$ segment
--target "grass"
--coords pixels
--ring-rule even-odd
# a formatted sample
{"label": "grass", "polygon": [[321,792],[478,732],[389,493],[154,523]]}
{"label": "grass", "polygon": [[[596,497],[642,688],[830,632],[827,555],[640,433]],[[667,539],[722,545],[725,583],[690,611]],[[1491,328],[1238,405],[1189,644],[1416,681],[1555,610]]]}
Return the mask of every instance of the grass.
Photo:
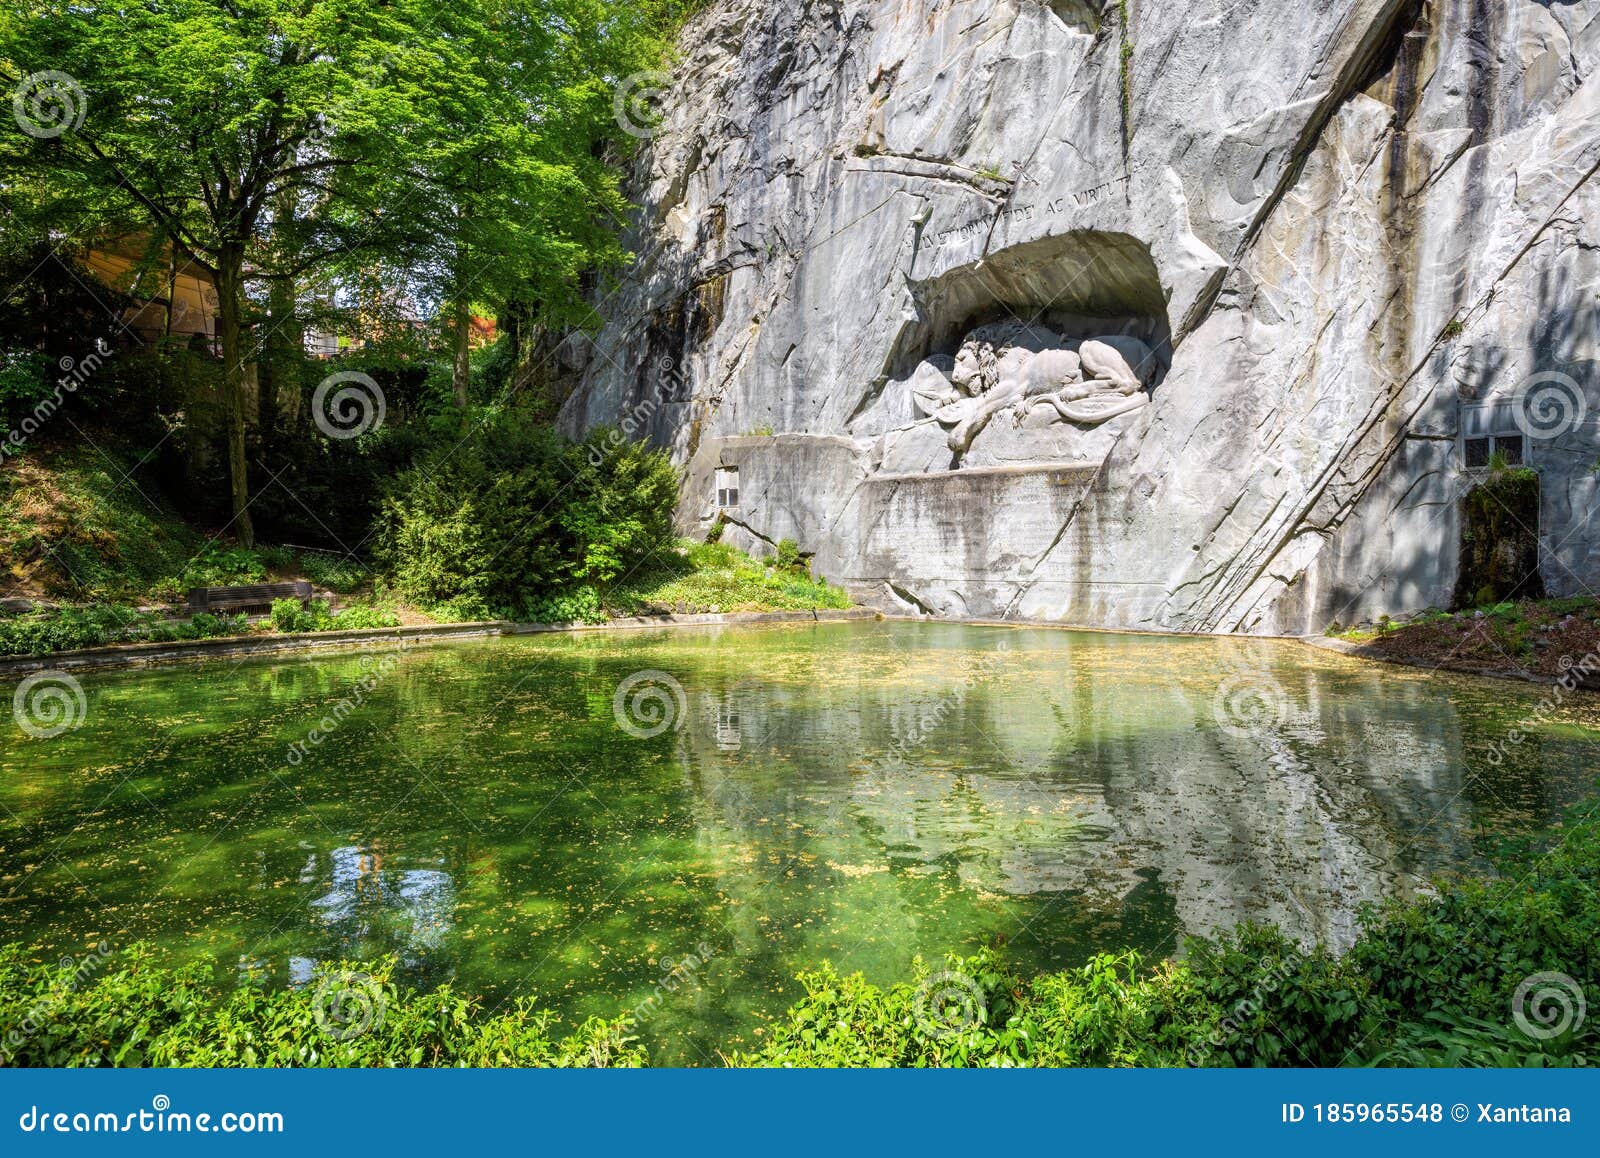
{"label": "grass", "polygon": [[6,560],[5,594],[111,601],[138,599],[165,585],[176,585],[190,562],[203,548],[206,540],[183,521],[145,481],[128,475],[134,464],[114,459],[92,448],[79,446],[37,452],[9,461],[0,470],[0,556]]}
{"label": "grass", "polygon": [[853,606],[847,594],[810,575],[803,561],[786,567],[756,560],[729,545],[717,543],[697,543],[685,539],[678,547],[677,555],[658,572],[605,593],[601,602],[611,614],[631,616],[653,614],[845,609]]}

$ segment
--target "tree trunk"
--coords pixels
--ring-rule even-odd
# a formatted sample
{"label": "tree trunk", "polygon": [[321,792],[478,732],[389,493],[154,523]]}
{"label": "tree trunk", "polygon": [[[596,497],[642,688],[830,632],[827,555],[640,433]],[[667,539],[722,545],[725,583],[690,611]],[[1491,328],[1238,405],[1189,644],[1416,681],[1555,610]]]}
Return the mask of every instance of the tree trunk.
{"label": "tree trunk", "polygon": [[231,484],[233,520],[231,525],[240,543],[247,548],[254,546],[254,534],[248,510],[249,500],[248,466],[245,441],[245,370],[241,320],[243,249],[229,247],[221,254],[218,266],[218,318],[223,360],[223,390],[228,431],[228,456]]}
{"label": "tree trunk", "polygon": [[453,343],[454,347],[454,365],[453,382],[455,402],[458,409],[466,410],[469,401],[471,317],[470,302],[462,295],[454,301]]}

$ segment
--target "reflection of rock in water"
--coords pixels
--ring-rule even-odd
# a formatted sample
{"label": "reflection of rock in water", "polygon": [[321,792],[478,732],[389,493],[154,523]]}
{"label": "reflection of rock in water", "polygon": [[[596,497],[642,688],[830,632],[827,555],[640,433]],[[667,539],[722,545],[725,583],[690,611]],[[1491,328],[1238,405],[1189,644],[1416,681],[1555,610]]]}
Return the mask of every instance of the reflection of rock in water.
{"label": "reflection of rock in water", "polygon": [[1275,922],[1296,938],[1343,947],[1353,941],[1360,906],[1413,888],[1418,879],[1469,862],[1460,723],[1436,693],[1419,684],[1341,672],[1336,678],[1311,666],[1243,667],[1249,678],[1271,681],[1275,713],[1244,728],[1222,727],[1215,701],[1223,669],[1156,676],[1174,664],[1155,644],[1143,643],[1148,667],[1099,644],[1075,665],[1057,644],[1023,655],[956,697],[962,673],[916,672],[916,678],[841,680],[825,689],[746,682],[737,697],[745,750],[729,752],[714,710],[692,719],[680,741],[705,827],[727,828],[767,847],[786,826],[803,833],[829,861],[918,873],[953,873],[968,890],[1015,897],[1075,894],[1082,904],[1114,909],[1153,879],[1171,894],[1184,931],[1212,935],[1247,919]]}
{"label": "reflection of rock in water", "polygon": [[[456,894],[451,875],[438,870],[382,868],[382,852],[355,847],[333,849],[328,855],[330,889],[310,903],[319,923],[333,936],[335,956],[356,959],[396,951],[407,966],[419,965],[429,952],[438,948],[452,925]],[[307,867],[314,877],[318,858],[314,853]]]}

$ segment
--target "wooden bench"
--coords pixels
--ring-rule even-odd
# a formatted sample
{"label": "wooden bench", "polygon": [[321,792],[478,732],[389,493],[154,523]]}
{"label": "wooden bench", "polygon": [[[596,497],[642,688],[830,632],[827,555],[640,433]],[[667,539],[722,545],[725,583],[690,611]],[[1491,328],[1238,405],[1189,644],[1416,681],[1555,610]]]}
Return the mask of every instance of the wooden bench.
{"label": "wooden bench", "polygon": [[268,611],[275,600],[296,597],[304,607],[314,594],[311,582],[303,581],[228,587],[193,588],[188,592],[187,609],[190,615],[220,611],[237,612],[253,610]]}

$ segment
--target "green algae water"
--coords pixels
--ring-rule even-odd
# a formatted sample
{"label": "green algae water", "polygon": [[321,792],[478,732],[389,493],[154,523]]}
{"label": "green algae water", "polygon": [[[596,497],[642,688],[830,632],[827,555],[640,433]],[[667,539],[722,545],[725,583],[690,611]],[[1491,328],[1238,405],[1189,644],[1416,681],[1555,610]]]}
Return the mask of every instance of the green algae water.
{"label": "green algae water", "polygon": [[395,955],[402,979],[423,987],[447,982],[496,1002],[529,995],[568,1021],[633,1012],[655,1060],[701,1065],[726,1048],[750,1045],[799,992],[793,974],[825,960],[885,984],[911,976],[912,962],[999,944],[1023,971],[1068,967],[1103,949],[1174,955],[1185,933],[1210,934],[1246,919],[1272,920],[1306,941],[1348,945],[1363,902],[1412,894],[1438,873],[1481,871],[1496,841],[1549,823],[1592,792],[1600,760],[1600,711],[1586,698],[1549,709],[1546,690],[1365,664],[1294,645],[893,622],[554,636],[82,676],[85,710],[78,728],[42,740],[6,723],[0,759],[0,934],[49,958],[142,939],[280,985],[307,985],[336,961]]}

